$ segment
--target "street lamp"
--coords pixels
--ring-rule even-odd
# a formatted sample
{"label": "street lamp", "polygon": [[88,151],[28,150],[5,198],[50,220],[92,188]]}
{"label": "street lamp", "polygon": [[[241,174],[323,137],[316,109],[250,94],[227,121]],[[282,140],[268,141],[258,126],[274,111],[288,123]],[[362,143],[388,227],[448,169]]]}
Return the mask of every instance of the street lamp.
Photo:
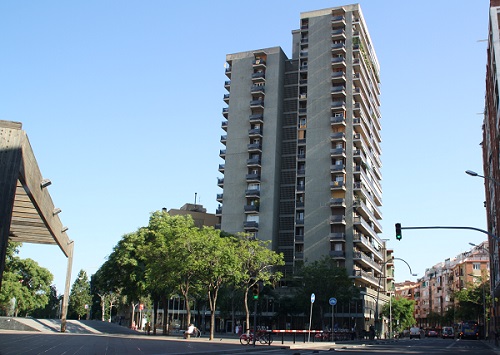
{"label": "street lamp", "polygon": [[[382,276],[382,273],[380,273],[378,286],[377,290],[376,307],[375,318],[375,322],[376,330],[381,330],[377,328],[379,328],[378,309],[380,292]],[[411,269],[410,265],[404,259],[391,257],[393,258],[391,258],[380,265],[383,267],[389,262],[394,260],[398,260],[402,261],[408,266],[411,276],[417,276],[417,274],[414,274]]]}
{"label": "street lamp", "polygon": [[480,177],[489,180],[498,185],[500,185],[500,182],[499,182],[493,178],[492,178],[488,176],[484,176],[479,174],[475,172],[470,170],[466,170],[465,173],[471,176],[476,177]]}

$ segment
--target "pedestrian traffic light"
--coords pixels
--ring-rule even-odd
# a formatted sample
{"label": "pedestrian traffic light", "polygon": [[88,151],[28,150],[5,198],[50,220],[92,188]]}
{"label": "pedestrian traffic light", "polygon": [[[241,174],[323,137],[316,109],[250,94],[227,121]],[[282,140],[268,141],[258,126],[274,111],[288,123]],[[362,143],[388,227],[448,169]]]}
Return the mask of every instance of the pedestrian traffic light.
{"label": "pedestrian traffic light", "polygon": [[252,292],[253,298],[254,300],[258,300],[260,291],[260,286],[258,282],[252,286]]}
{"label": "pedestrian traffic light", "polygon": [[396,233],[396,238],[399,242],[402,238],[401,224],[400,223],[396,223],[395,225]]}

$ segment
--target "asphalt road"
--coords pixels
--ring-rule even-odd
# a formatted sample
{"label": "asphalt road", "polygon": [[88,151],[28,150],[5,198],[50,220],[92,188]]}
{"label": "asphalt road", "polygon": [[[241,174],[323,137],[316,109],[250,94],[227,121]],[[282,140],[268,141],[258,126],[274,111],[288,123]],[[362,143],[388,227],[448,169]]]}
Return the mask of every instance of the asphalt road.
{"label": "asphalt road", "polygon": [[425,339],[404,339],[396,341],[365,341],[347,342],[343,344],[321,343],[295,343],[287,342],[283,345],[279,342],[269,346],[265,345],[247,346],[240,345],[237,338],[217,338],[211,341],[205,338],[185,340],[180,337],[150,336],[142,335],[81,334],[4,331],[0,331],[0,355],[21,354],[67,354],[139,354],[143,355],[164,354],[172,355],[189,354],[274,354],[279,355],[336,354],[340,353],[351,354],[389,354],[393,355],[402,354],[443,355],[460,354],[489,355],[500,354],[500,350],[494,349],[491,344],[483,341],[471,340]]}

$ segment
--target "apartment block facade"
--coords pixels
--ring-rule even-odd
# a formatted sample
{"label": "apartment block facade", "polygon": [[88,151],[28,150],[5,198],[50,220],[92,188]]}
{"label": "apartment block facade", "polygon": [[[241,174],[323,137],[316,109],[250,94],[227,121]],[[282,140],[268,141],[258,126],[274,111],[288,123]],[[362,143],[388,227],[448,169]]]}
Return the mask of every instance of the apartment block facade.
{"label": "apartment block facade", "polygon": [[[488,231],[497,238],[489,237],[489,245],[491,269],[491,275],[490,282],[492,299],[500,298],[500,268],[499,261],[500,245],[498,237],[500,236],[500,121],[500,107],[499,84],[500,72],[498,67],[500,59],[500,0],[491,0],[489,12],[489,26],[486,71],[486,88],[482,146],[483,154],[483,171],[485,187],[485,202]],[[497,328],[500,324],[498,302],[493,302],[493,306],[490,328]]]}
{"label": "apartment block facade", "polygon": [[283,254],[286,262],[284,273],[289,275],[302,265],[329,255],[339,267],[345,267],[356,286],[365,288],[372,296],[392,288],[394,266],[388,255],[384,241],[380,238],[382,213],[381,160],[381,131],[379,63],[360,6],[356,4],[301,13],[299,29],[292,31],[292,58],[288,58],[280,47],[265,48],[226,55],[226,76],[224,102],[222,128],[225,132],[221,137],[220,157],[225,161],[218,168],[223,176],[217,181],[223,192],[217,195],[219,205],[216,213],[220,218],[220,229],[230,233],[246,232],[260,239],[272,241],[273,249]]}
{"label": "apartment block facade", "polygon": [[[447,259],[425,270],[425,274],[415,282],[407,281],[395,284],[395,296],[415,300],[414,316],[418,326],[424,328],[434,328],[439,329],[444,326],[450,326],[464,320],[455,318],[453,310],[455,303],[453,293],[478,284],[489,279],[490,275],[489,254],[487,248],[487,242],[484,242],[477,246],[473,247],[470,251],[460,254],[453,258]],[[483,321],[482,317],[478,320],[482,325]],[[452,320],[444,321],[444,319],[449,318]]]}

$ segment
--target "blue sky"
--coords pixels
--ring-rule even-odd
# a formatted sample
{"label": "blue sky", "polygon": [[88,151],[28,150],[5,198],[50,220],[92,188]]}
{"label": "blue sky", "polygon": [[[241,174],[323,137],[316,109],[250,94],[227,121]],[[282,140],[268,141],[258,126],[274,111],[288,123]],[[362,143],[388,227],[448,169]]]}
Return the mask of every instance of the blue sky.
{"label": "blue sky", "polygon": [[[49,190],[56,206],[62,208],[61,219],[75,243],[72,283],[81,269],[94,274],[123,235],[147,224],[150,213],[161,208],[178,208],[196,198],[213,214],[217,205],[216,194],[222,192],[217,186],[219,156],[223,102],[225,54],[280,45],[291,58],[291,30],[299,29],[300,12],[351,4],[343,1],[161,1],[99,0],[77,1],[11,1],[0,1],[0,119],[21,122],[28,135],[43,176],[52,180]],[[468,226],[486,229],[483,180],[465,175],[464,170],[483,171],[481,150],[484,95],[489,1],[368,1],[359,1],[381,66],[383,210],[384,237],[397,256],[408,262],[414,273],[422,276],[426,268],[470,249],[469,242],[479,243],[487,238],[479,232],[450,230],[404,231],[401,243],[395,240],[394,223],[399,222],[404,226]],[[21,257],[30,257],[53,273],[58,291],[63,292],[67,260],[56,246],[24,244]],[[396,261],[396,281],[413,280],[404,262]]]}

